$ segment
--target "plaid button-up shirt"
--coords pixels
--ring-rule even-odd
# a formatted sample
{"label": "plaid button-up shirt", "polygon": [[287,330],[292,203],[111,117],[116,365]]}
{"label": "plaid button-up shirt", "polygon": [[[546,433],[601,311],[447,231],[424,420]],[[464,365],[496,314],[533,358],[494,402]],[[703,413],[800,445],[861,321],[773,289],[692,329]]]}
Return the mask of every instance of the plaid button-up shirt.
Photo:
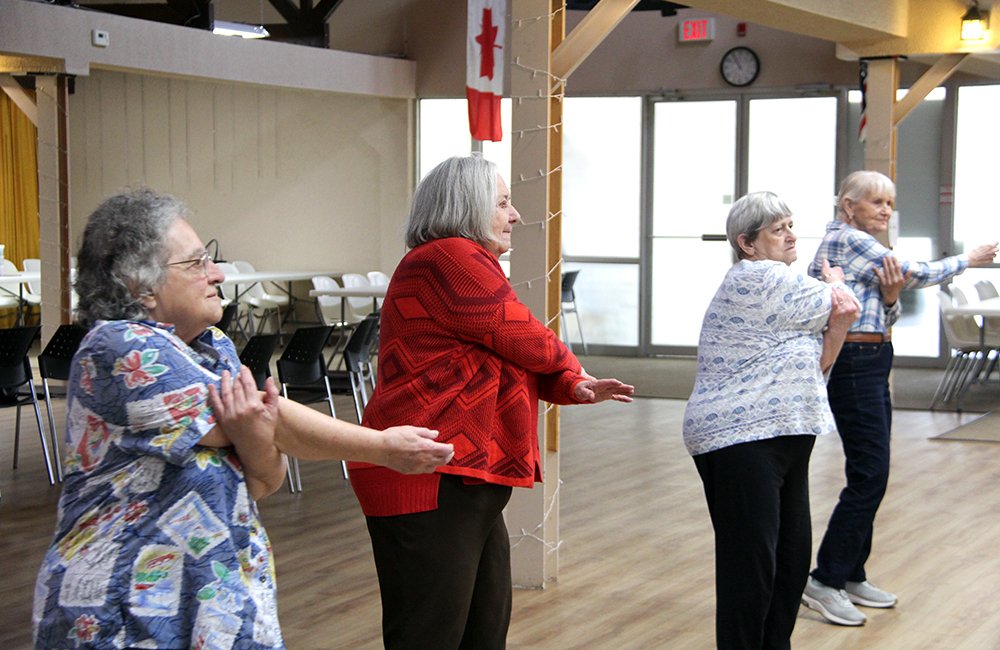
{"label": "plaid button-up shirt", "polygon": [[[808,273],[818,279],[821,275],[821,266],[824,259],[828,260],[830,265],[840,267],[845,275],[845,283],[853,290],[861,305],[860,315],[850,328],[850,332],[887,333],[900,315],[900,305],[898,301],[890,308],[884,305],[875,268],[881,268],[881,259],[894,253],[869,234],[852,227],[836,219],[827,224],[826,232],[813,260],[809,266]],[[968,265],[968,257],[962,255],[949,257],[933,262],[901,261],[903,272],[911,274],[905,285],[907,289],[927,287],[938,284],[964,271]]]}

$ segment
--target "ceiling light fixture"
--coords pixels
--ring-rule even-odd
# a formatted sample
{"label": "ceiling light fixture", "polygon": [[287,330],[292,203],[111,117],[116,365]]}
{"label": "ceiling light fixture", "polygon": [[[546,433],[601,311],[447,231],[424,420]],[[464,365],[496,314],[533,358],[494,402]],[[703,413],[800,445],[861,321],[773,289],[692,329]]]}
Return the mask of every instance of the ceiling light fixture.
{"label": "ceiling light fixture", "polygon": [[248,39],[255,39],[266,38],[270,36],[269,32],[261,25],[252,25],[227,21],[215,20],[213,23],[213,34],[232,36],[237,36]]}
{"label": "ceiling light fixture", "polygon": [[988,15],[984,14],[979,8],[977,0],[973,0],[968,10],[963,16],[961,20],[961,39],[964,41],[977,41],[985,39],[988,26]]}

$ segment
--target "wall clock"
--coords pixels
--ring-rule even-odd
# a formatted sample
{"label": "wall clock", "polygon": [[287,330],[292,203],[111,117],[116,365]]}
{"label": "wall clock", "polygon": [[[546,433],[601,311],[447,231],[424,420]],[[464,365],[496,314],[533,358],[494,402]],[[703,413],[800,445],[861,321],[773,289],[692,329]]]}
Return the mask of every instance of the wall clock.
{"label": "wall clock", "polygon": [[755,52],[748,47],[738,46],[730,49],[723,55],[720,64],[720,72],[725,81],[734,86],[740,87],[749,85],[756,79],[760,70],[760,62]]}

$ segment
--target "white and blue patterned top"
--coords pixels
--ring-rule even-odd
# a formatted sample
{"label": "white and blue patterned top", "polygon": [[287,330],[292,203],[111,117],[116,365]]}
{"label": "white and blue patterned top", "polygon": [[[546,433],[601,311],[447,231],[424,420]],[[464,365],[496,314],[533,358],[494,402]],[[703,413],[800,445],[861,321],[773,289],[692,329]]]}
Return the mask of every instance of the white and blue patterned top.
{"label": "white and blue patterned top", "polygon": [[236,372],[240,366],[233,343],[214,327],[188,345],[175,335],[172,326],[144,321],[98,321],[75,354],[69,383],[65,481],[59,505],[57,531],[37,577],[33,621],[36,648],[198,648],[208,650],[284,648],[278,623],[272,552],[254,501],[248,494],[242,466],[233,449],[201,446],[199,442],[216,424],[207,400],[207,384],[217,384],[222,371]]}
{"label": "white and blue patterned top", "polygon": [[822,337],[831,309],[831,286],[847,289],[841,284],[831,285],[794,271],[782,262],[741,260],[730,269],[704,315],[698,350],[698,366],[694,388],[686,408],[683,425],[684,442],[692,457],[736,444],[788,435],[823,434],[836,429],[828,403],[825,382],[821,369]]}

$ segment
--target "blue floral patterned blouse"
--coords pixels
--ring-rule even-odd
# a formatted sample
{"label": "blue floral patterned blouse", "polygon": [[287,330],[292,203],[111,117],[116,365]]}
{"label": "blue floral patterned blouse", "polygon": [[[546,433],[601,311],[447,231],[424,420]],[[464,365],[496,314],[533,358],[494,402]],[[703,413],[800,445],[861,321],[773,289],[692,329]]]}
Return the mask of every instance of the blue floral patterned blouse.
{"label": "blue floral patterned blouse", "polygon": [[130,321],[105,321],[94,325],[75,357],[68,390],[68,421],[65,454],[66,477],[59,505],[56,534],[41,567],[35,589],[33,620],[36,648],[154,648],[255,649],[284,647],[277,618],[273,556],[254,501],[249,497],[240,461],[231,448],[209,448],[197,443],[215,424],[207,402],[207,383],[217,383],[223,370],[238,371],[239,363],[233,343],[213,327],[189,345],[174,335],[171,325]]}
{"label": "blue floral patterned blouse", "polygon": [[693,456],[741,443],[787,435],[822,434],[836,429],[828,404],[825,381],[821,370],[822,334],[831,311],[831,285],[794,271],[782,262],[741,260],[730,269],[706,311],[700,336],[695,386],[686,408],[683,425],[684,444]]}

